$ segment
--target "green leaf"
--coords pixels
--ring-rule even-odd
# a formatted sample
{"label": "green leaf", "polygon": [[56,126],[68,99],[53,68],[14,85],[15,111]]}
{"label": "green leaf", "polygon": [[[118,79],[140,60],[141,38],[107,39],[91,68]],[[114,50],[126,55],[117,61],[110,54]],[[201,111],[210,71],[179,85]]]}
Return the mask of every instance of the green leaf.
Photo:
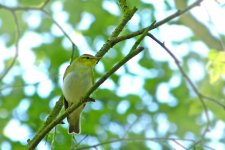
{"label": "green leaf", "polygon": [[211,50],[208,55],[209,60],[208,63],[207,68],[210,74],[210,82],[213,83],[214,83],[219,80],[219,78],[223,76],[224,74],[225,76],[225,52],[216,50]]}
{"label": "green leaf", "polygon": [[190,102],[189,116],[190,115],[198,115],[202,112],[203,108],[203,107],[199,99],[196,99]]}

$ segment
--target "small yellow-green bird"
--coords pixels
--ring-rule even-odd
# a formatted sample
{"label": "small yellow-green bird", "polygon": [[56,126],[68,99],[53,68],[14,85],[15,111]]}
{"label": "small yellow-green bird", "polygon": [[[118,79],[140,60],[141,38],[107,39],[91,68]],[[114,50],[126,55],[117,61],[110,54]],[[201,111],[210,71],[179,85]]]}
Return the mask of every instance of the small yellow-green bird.
{"label": "small yellow-green bird", "polygon": [[[99,58],[88,54],[83,54],[83,55],[74,60],[67,68],[64,75],[63,80],[63,87],[62,89],[64,97],[64,105],[66,110],[69,107],[73,104],[77,104],[84,95],[92,86],[94,82],[93,71],[93,69],[95,65],[99,60]],[[80,133],[80,116],[82,111],[85,106],[85,104],[83,104],[70,114],[67,118],[69,125],[69,133]]]}

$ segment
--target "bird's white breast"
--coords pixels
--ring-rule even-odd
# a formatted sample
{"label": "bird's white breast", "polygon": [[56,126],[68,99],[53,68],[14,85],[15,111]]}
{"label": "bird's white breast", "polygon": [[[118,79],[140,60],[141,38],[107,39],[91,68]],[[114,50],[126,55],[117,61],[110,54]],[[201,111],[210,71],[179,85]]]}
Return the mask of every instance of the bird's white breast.
{"label": "bird's white breast", "polygon": [[75,71],[68,73],[64,80],[63,85],[63,94],[68,102],[78,103],[81,98],[91,87],[93,83],[92,78],[91,70],[87,69],[88,70],[83,70],[82,73],[77,71]]}

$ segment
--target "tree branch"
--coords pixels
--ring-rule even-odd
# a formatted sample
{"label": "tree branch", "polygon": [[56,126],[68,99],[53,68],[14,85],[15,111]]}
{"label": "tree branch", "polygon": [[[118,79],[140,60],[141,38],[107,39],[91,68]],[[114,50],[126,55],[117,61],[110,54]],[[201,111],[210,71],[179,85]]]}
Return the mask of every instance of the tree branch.
{"label": "tree branch", "polygon": [[[204,129],[202,136],[203,134],[203,138],[204,136],[209,129],[210,123],[209,115],[208,113],[208,109],[204,100],[205,98],[209,99],[209,98],[200,93],[197,88],[196,88],[194,84],[185,72],[181,66],[178,60],[174,54],[166,47],[164,43],[161,42],[151,34],[149,33],[148,32],[148,36],[151,38],[157,43],[172,57],[175,62],[175,63],[180,71],[182,75],[189,84],[198,97],[203,107],[207,121],[205,131]],[[213,101],[215,100],[211,99],[209,100]],[[219,105],[222,106],[223,106],[224,109],[224,105]],[[217,101],[216,104],[218,104]],[[197,141],[196,143],[198,143]]]}
{"label": "tree branch", "polygon": [[56,118],[57,118],[58,115],[62,108],[63,104],[63,98],[65,98],[61,95],[59,99],[56,103],[56,104],[51,112],[48,117],[43,127],[44,128],[46,126]]}
{"label": "tree branch", "polygon": [[[200,5],[200,3],[204,0],[197,0],[197,1],[190,5],[186,8],[182,10],[179,10],[173,14],[154,24],[155,25],[151,27],[151,30],[156,28],[170,21],[175,18],[180,16],[189,11],[193,8]],[[113,39],[115,43],[116,42],[120,42],[120,41],[132,38],[141,34],[145,31],[145,29],[151,26],[151,25],[147,27],[139,30],[135,32],[127,34],[128,35],[125,35],[118,37],[115,39]]]}
{"label": "tree branch", "polygon": [[49,132],[50,132],[52,128],[53,128],[58,124],[62,122],[64,118],[65,118],[76,109],[81,105],[84,103],[89,102],[86,100],[90,100],[88,98],[92,92],[94,92],[104,81],[116,71],[123,65],[133,57],[139,53],[145,48],[141,47],[140,47],[136,49],[138,50],[134,50],[131,52],[119,62],[109,71],[95,83],[92,87],[84,96],[77,105],[73,105],[67,109],[64,113],[50,123],[38,133],[36,135],[32,140],[29,140],[28,147],[29,150],[34,149],[45,136]]}
{"label": "tree branch", "polygon": [[[29,141],[29,149],[35,148],[36,146],[45,135],[55,126],[67,116],[71,113],[81,105],[84,103],[89,102],[89,100],[88,98],[92,92],[94,92],[103,82],[117,70],[129,60],[143,50],[145,48],[141,47],[137,48],[140,43],[147,34],[151,27],[151,25],[148,29],[147,27],[145,31],[134,44],[130,51],[130,53],[116,65],[99,80],[93,86],[82,99],[80,103],[76,105],[73,105],[64,112],[66,113],[62,114],[58,119],[55,119],[59,121],[52,121],[50,124],[49,118],[49,116],[47,120],[47,121],[42,129],[40,130],[39,131],[33,139],[34,140]],[[61,120],[59,120],[60,118],[61,116]],[[48,125],[49,123],[49,127]]]}
{"label": "tree branch", "polygon": [[137,8],[133,7],[135,8],[130,9],[126,8],[128,9],[123,15],[122,19],[118,25],[112,33],[111,37],[109,37],[109,39],[102,47],[97,53],[96,56],[99,57],[103,57],[108,51],[112,46],[113,48],[113,44],[112,40],[117,37],[118,37],[118,36],[121,32],[125,26],[132,17],[137,10]]}
{"label": "tree branch", "polygon": [[123,13],[126,13],[127,9],[128,11],[128,7],[126,1],[127,0],[118,0],[118,2],[121,8]]}
{"label": "tree branch", "polygon": [[184,77],[188,82],[194,91],[198,96],[199,97],[201,97],[201,99],[204,99],[212,102],[218,105],[224,109],[225,109],[225,105],[217,100],[213,98],[206,96],[200,92],[198,90],[195,86],[193,82],[191,80],[186,74],[182,68],[178,60],[174,55],[164,44],[164,43],[161,42],[152,35],[153,34],[148,33],[148,36],[158,43],[161,46],[165,49],[174,60],[180,71]]}

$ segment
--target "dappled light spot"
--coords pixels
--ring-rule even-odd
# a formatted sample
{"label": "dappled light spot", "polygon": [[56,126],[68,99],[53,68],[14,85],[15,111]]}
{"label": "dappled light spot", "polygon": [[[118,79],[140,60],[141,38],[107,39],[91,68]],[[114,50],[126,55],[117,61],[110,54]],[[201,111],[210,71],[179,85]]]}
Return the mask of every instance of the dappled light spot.
{"label": "dappled light spot", "polygon": [[117,108],[117,112],[120,114],[122,114],[126,113],[127,109],[129,109],[130,103],[128,100],[123,100],[118,104]]}

